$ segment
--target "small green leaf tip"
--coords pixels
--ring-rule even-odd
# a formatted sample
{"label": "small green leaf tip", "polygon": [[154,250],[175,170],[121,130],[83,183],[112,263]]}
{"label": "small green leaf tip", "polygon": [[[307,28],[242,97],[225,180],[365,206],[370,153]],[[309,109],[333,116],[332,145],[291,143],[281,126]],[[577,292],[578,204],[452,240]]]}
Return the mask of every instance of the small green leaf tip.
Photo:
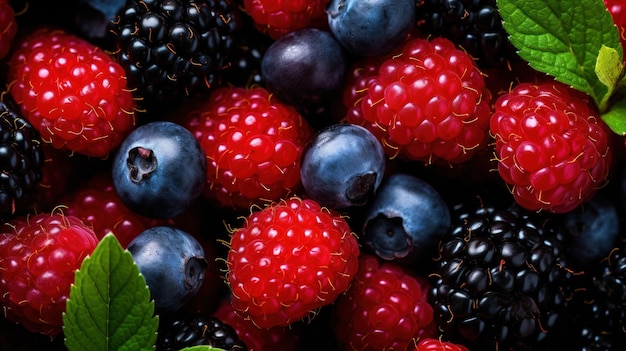
{"label": "small green leaf tip", "polygon": [[609,111],[601,115],[602,120],[606,123],[613,132],[621,136],[626,136],[626,100],[621,99],[617,102]]}
{"label": "small green leaf tip", "polygon": [[75,282],[70,291],[70,296],[66,304],[66,311],[63,316],[65,344],[70,351],[141,350],[153,350],[157,335],[158,317],[154,315],[154,303],[150,298],[150,293],[145,281],[130,253],[122,248],[114,234],[107,234],[100,242],[91,256],[85,259],[75,276]]}
{"label": "small green leaf tip", "polygon": [[[619,31],[613,23],[612,18],[602,0],[497,0],[497,5],[503,20],[503,26],[510,36],[510,41],[518,50],[519,55],[528,62],[530,66],[541,72],[549,74],[558,80],[590,95],[599,108],[605,106],[614,88],[607,86],[606,82],[611,79],[606,74],[601,78],[596,74],[599,55],[603,46],[616,52],[618,57],[611,57],[612,63],[617,58],[621,61],[623,57]],[[610,74],[614,73],[615,67],[609,67]]]}
{"label": "small green leaf tip", "polygon": [[210,346],[194,346],[190,347],[184,348],[180,350],[178,351],[225,351],[225,350],[218,348],[214,348]]}

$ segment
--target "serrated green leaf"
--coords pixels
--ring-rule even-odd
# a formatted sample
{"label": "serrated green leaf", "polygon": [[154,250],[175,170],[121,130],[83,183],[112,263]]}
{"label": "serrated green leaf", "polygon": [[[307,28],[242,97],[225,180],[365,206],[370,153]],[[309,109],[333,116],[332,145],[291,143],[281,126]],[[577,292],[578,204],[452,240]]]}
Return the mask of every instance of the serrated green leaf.
{"label": "serrated green leaf", "polygon": [[613,105],[609,111],[601,115],[602,120],[608,125],[613,132],[617,134],[622,136],[626,135],[626,100],[623,99],[618,101]]}
{"label": "serrated green leaf", "polygon": [[595,68],[595,72],[600,82],[608,88],[608,92],[603,98],[599,105],[600,111],[605,111],[608,107],[608,101],[617,87],[623,75],[624,67],[623,60],[615,49],[602,45],[598,54]]}
{"label": "serrated green leaf", "polygon": [[180,350],[178,351],[225,351],[225,350],[208,346],[194,346],[190,347],[184,348]]}
{"label": "serrated green leaf", "polygon": [[150,298],[150,293],[144,278],[141,274],[130,253],[123,249],[113,234],[107,234],[100,242],[90,257],[86,258],[75,275],[75,281],[70,290],[70,296],[66,304],[66,311],[63,316],[65,344],[70,351],[122,351],[153,350],[157,335],[158,317],[154,315],[154,303]]}
{"label": "serrated green leaf", "polygon": [[617,51],[621,60],[623,56],[619,32],[602,0],[496,0],[503,22],[503,26],[510,36],[510,40],[517,49],[520,56],[528,62],[530,66],[541,72],[551,75],[558,80],[590,95],[599,106],[608,99],[609,89],[596,75],[595,69],[598,54],[602,45]]}

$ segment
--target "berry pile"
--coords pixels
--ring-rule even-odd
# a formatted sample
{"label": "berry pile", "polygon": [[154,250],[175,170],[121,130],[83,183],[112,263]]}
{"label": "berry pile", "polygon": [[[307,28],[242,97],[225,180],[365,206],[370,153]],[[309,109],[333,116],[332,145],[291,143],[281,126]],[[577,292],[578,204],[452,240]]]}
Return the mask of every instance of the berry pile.
{"label": "berry pile", "polygon": [[[525,2],[510,0],[119,0],[104,1],[64,0],[55,2],[0,0],[0,242],[0,349],[73,351],[71,321],[88,321],[106,326],[141,321],[134,307],[121,311],[111,293],[111,316],[81,315],[74,297],[92,279],[114,279],[95,272],[102,263],[101,244],[115,238],[128,261],[115,268],[139,276],[154,328],[142,349],[175,350],[204,345],[225,350],[346,351],[517,351],[538,350],[615,351],[626,343],[626,230],[626,117],[626,72],[622,43],[626,43],[626,7],[618,0],[580,0],[582,12],[564,5],[567,0],[537,0],[585,25],[571,29],[558,11],[517,11]],[[532,48],[543,40],[522,40],[534,33],[551,42],[551,51]],[[145,333],[147,326],[117,332],[117,339]],[[566,39],[573,62],[555,54]],[[124,280],[125,293],[133,293],[134,285]],[[542,25],[519,28],[535,20]]]}

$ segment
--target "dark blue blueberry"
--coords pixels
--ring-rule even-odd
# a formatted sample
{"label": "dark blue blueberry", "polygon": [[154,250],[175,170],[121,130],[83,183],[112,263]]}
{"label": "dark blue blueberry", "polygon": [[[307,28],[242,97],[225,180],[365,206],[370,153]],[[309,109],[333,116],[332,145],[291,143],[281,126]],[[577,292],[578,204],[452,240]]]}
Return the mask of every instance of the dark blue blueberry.
{"label": "dark blue blueberry", "polygon": [[322,114],[325,107],[327,102],[343,88],[346,65],[346,59],[345,54],[341,46],[329,32],[317,29],[308,28],[289,33],[272,43],[266,51],[261,62],[261,73],[267,89],[275,94],[286,103],[295,107],[305,115],[311,115]]}
{"label": "dark blue blueberry", "polygon": [[328,20],[331,31],[343,47],[349,52],[358,56],[379,56],[389,52],[403,41],[406,36],[415,25],[416,7],[414,0],[332,0],[327,7]]}
{"label": "dark blue blueberry", "polygon": [[199,144],[191,133],[183,127],[175,123],[164,121],[156,121],[137,127],[123,142],[117,152],[113,161],[112,174],[115,188],[124,204],[136,213],[149,217],[164,218],[170,218],[179,215],[191,206],[201,195],[206,179],[206,162],[205,155]]}
{"label": "dark blue blueberry", "polygon": [[618,211],[614,204],[605,197],[599,194],[592,199],[573,211],[564,214],[564,223],[566,228],[569,232],[571,241],[569,245],[570,252],[572,259],[584,267],[591,263],[597,262],[608,255],[612,248],[614,248],[618,239],[620,229]]}
{"label": "dark blue blueberry", "polygon": [[387,260],[402,258],[406,260],[417,261],[431,258],[431,254],[451,225],[451,215],[447,204],[437,191],[428,183],[412,175],[401,173],[394,173],[385,178],[365,212],[362,237],[365,244],[369,247],[380,257]]}
{"label": "dark blue blueberry", "polygon": [[127,248],[145,279],[155,303],[155,309],[159,312],[165,312],[172,313],[178,311],[191,298],[197,294],[203,283],[208,263],[205,258],[204,251],[200,243],[192,236],[186,232],[176,228],[167,226],[158,226],[147,229],[142,232],[130,242]]}
{"label": "dark blue blueberry", "polygon": [[383,149],[380,143],[372,133],[360,126],[349,124],[337,124],[325,128],[318,132],[309,142],[303,152],[300,174],[303,187],[308,195],[322,205],[331,208],[338,209],[365,205],[381,183],[385,171],[386,157]]}

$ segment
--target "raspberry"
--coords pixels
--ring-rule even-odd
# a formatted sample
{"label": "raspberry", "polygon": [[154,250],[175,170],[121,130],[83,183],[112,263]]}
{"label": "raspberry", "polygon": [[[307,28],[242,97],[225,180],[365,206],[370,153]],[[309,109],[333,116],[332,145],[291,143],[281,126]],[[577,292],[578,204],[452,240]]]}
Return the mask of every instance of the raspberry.
{"label": "raspberry", "polygon": [[508,93],[500,96],[496,102],[491,120],[491,130],[496,140],[496,152],[498,160],[498,171],[505,182],[510,185],[515,200],[522,206],[530,210],[546,210],[557,213],[569,212],[585,201],[589,200],[606,181],[609,173],[612,157],[609,138],[610,133],[598,115],[587,96],[558,82],[536,84],[524,83],[518,85]]}
{"label": "raspberry", "polygon": [[327,23],[327,16],[325,11],[327,1],[315,0],[302,0],[298,1],[288,0],[243,0],[244,8],[246,12],[254,21],[256,27],[260,32],[265,33],[275,40],[289,33],[299,29],[308,28],[323,28]]}
{"label": "raspberry", "polygon": [[359,260],[359,269],[348,291],[338,299],[334,306],[333,330],[343,350],[406,350],[418,340],[425,337],[435,337],[437,333],[433,309],[428,302],[428,292],[430,285],[427,280],[412,273],[393,261],[381,261],[373,255],[363,255]]}
{"label": "raspberry", "polygon": [[262,328],[286,325],[302,319],[320,307],[330,304],[346,290],[358,267],[359,246],[345,219],[335,212],[322,207],[312,200],[292,197],[251,213],[242,227],[233,231],[227,258],[227,281],[231,289],[233,308],[240,314]]}
{"label": "raspberry", "polygon": [[462,345],[439,340],[440,339],[427,338],[420,341],[414,349],[413,351],[469,351],[469,349]]}
{"label": "raspberry", "polygon": [[447,38],[436,38],[430,41],[419,37],[407,41],[401,49],[380,64],[375,76],[366,73],[360,78],[353,78],[364,89],[355,90],[356,95],[348,93],[354,103],[348,105],[347,121],[351,123],[362,125],[379,137],[389,157],[399,156],[411,160],[419,160],[427,163],[440,162],[453,164],[465,162],[487,145],[490,108],[490,94],[486,88],[484,79],[469,55],[455,47]]}
{"label": "raspberry", "polygon": [[213,91],[208,100],[195,106],[187,116],[186,127],[194,134],[201,145],[207,157],[207,183],[205,193],[208,198],[215,199],[223,206],[246,209],[252,204],[278,200],[300,185],[300,158],[305,145],[313,130],[301,115],[292,107],[277,100],[264,88],[255,88],[223,87]]}
{"label": "raspberry", "polygon": [[9,0],[0,0],[0,59],[3,59],[9,53],[12,44],[17,33],[17,24],[14,11],[12,6]]}
{"label": "raspberry", "polygon": [[277,351],[298,351],[298,341],[294,331],[284,326],[275,326],[268,329],[260,329],[249,320],[243,318],[235,312],[229,299],[224,299],[215,313],[214,316],[228,324],[234,329],[241,340],[245,343],[249,350],[254,351],[270,350]]}
{"label": "raspberry", "polygon": [[64,202],[67,206],[66,214],[77,217],[86,224],[92,227],[97,237],[100,239],[105,235],[110,232],[114,234],[122,246],[125,247],[140,233],[149,227],[151,219],[138,215],[126,207],[120,199],[115,189],[109,173],[102,173],[96,175],[75,191],[70,194],[66,197]]}
{"label": "raspberry", "polygon": [[626,4],[624,4],[622,0],[604,0],[604,4],[611,14],[612,17],[615,24],[619,30],[622,46],[626,51]]}
{"label": "raspberry", "polygon": [[93,252],[98,241],[94,232],[78,218],[57,213],[16,218],[3,227],[3,231],[0,235],[0,299],[7,319],[21,324],[31,332],[54,336],[60,333],[62,328],[62,315],[65,310],[65,302],[69,298],[70,286],[74,280],[74,275],[85,257]]}
{"label": "raspberry", "polygon": [[113,61],[103,50],[65,31],[42,28],[21,41],[11,57],[9,64],[10,91],[17,103],[21,105],[22,114],[38,129],[44,142],[50,143],[56,148],[64,148],[89,156],[104,157],[117,147],[134,126],[135,120],[135,104],[131,92],[127,89],[125,73],[121,66]]}

